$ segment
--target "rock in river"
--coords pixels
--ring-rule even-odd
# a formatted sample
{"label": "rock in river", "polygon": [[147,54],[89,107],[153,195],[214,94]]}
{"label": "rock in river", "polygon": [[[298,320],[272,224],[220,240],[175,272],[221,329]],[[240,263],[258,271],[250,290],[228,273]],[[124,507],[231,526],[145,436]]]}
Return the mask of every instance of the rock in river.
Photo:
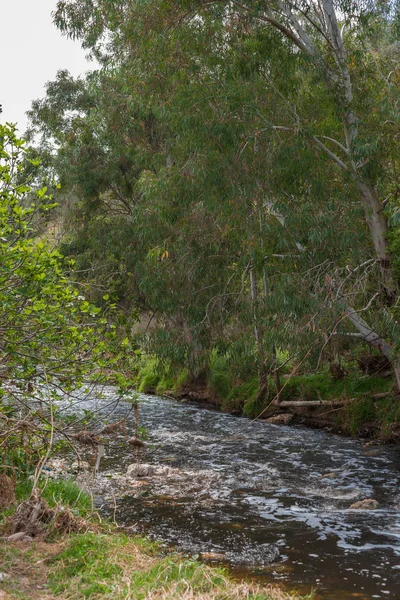
{"label": "rock in river", "polygon": [[150,464],[135,463],[128,466],[127,471],[127,475],[131,477],[135,477],[140,478],[156,476],[167,476],[178,472],[178,470],[167,466],[158,466]]}
{"label": "rock in river", "polygon": [[353,503],[350,507],[350,509],[369,510],[373,510],[378,508],[379,504],[376,500],[372,499],[364,499]]}
{"label": "rock in river", "polygon": [[291,413],[284,413],[275,415],[266,419],[267,422],[273,424],[281,424],[286,425],[290,423],[293,419],[294,415]]}

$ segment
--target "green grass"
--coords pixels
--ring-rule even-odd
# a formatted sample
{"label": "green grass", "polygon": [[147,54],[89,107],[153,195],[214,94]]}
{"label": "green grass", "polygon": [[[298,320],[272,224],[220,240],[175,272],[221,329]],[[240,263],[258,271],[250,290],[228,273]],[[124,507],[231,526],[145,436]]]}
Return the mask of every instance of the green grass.
{"label": "green grass", "polygon": [[247,416],[248,406],[254,403],[258,394],[259,386],[258,377],[254,376],[247,381],[233,387],[224,401],[222,405],[223,410],[232,411],[239,413],[242,413]]}
{"label": "green grass", "polygon": [[[89,495],[77,486],[75,482],[69,479],[63,480],[59,479],[55,480],[48,479],[47,481],[41,480],[38,485],[42,490],[42,498],[46,500],[51,507],[61,504],[70,508],[75,512],[80,514],[85,515],[91,511],[91,499]],[[28,498],[32,490],[32,480],[27,480],[19,481],[16,486],[16,495],[18,502],[22,502]]]}
{"label": "green grass", "polygon": [[140,365],[137,371],[136,380],[137,389],[141,393],[154,393],[162,395],[167,392],[179,393],[188,380],[188,373],[187,369],[175,369],[170,366],[163,366],[157,363],[155,358],[145,356],[141,358]]}
{"label": "green grass", "polygon": [[138,391],[141,393],[147,393],[155,391],[160,380],[161,375],[157,370],[157,364],[156,359],[152,358],[147,358],[142,363],[138,371],[137,379],[138,383]]}
{"label": "green grass", "polygon": [[377,399],[366,397],[360,399],[346,406],[338,417],[338,423],[346,424],[352,434],[357,435],[363,434],[372,425],[375,429],[378,436],[383,439],[390,438],[393,426],[400,423],[400,404],[399,399],[393,396]]}
{"label": "green grass", "polygon": [[42,497],[48,502],[50,506],[54,506],[57,504],[62,504],[68,506],[75,511],[84,516],[91,511],[92,503],[90,496],[80,488],[76,484],[73,480],[67,480],[48,480],[46,484],[43,487]]}
{"label": "green grass", "polygon": [[[400,423],[400,404],[393,391],[394,387],[394,378],[364,375],[357,369],[350,370],[349,375],[341,379],[335,379],[326,367],[316,373],[295,375],[288,379],[282,378],[283,390],[281,396],[282,400],[303,400],[308,401],[321,400],[326,402],[345,399],[353,400],[341,410],[335,411],[331,417],[333,423],[353,435],[375,434],[383,438],[389,438],[394,424]],[[216,356],[211,363],[209,381],[210,387],[220,400],[222,410],[244,415],[252,419],[260,414],[271,402],[276,394],[274,382],[270,377],[268,392],[262,396],[259,395],[258,381],[256,376],[251,376],[244,382],[235,382],[231,374],[226,360],[222,357]],[[376,394],[388,394],[382,398],[374,398]],[[272,406],[269,412],[274,412]]]}
{"label": "green grass", "polygon": [[[85,533],[73,534],[63,534],[53,529],[50,522],[46,536],[27,544],[12,544],[0,538],[0,562],[2,569],[8,576],[0,585],[0,597],[4,591],[6,598],[38,600],[60,598],[72,600],[90,599],[95,600],[189,600],[285,600],[299,597],[251,583],[233,581],[223,569],[210,567],[197,561],[163,549],[156,543],[142,537],[130,537],[119,532],[104,520],[101,525],[91,520],[90,498],[71,480],[48,480],[42,484],[42,497],[52,506],[58,504],[67,505],[80,519],[85,518]],[[33,481],[27,479],[17,484],[18,501],[22,502],[30,496]]]}
{"label": "green grass", "polygon": [[159,546],[139,538],[133,539],[123,535],[113,535],[86,534],[72,536],[68,547],[52,560],[49,578],[50,589],[56,597],[116,599],[129,598],[140,600],[147,598],[163,598],[174,599],[194,597],[225,600],[237,598],[257,600],[282,600],[289,597],[280,592],[272,592],[250,585],[245,586],[244,593],[240,585],[231,581],[224,570],[210,568],[194,560],[184,558],[176,554],[161,555]]}
{"label": "green grass", "polygon": [[360,397],[370,394],[385,392],[390,391],[393,381],[389,378],[384,378],[376,376],[363,375],[358,371],[350,372],[348,376],[341,379],[335,380],[326,368],[317,373],[293,376],[289,381],[282,380],[286,384],[282,394],[282,398],[289,399],[316,400],[314,399],[330,400],[354,397]]}
{"label": "green grass", "polygon": [[230,371],[228,361],[224,355],[213,352],[210,357],[208,381],[210,387],[216,396],[220,398],[221,402],[225,399],[227,400],[234,386],[234,379]]}
{"label": "green grass", "polygon": [[175,383],[173,375],[168,373],[164,373],[161,377],[158,382],[156,388],[156,394],[162,395],[163,394],[169,391],[173,391],[174,389]]}

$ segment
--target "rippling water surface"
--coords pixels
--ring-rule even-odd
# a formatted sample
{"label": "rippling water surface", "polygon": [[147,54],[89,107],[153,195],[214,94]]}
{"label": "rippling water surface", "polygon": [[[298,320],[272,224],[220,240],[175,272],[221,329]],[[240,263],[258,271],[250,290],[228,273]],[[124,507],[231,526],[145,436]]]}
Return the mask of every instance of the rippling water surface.
{"label": "rippling water surface", "polygon": [[[156,538],[193,554],[204,553],[232,567],[240,574],[246,573],[261,579],[273,580],[304,592],[317,588],[316,598],[327,600],[368,599],[375,598],[400,599],[400,449],[396,447],[366,448],[362,442],[311,429],[280,426],[247,420],[164,399],[141,395],[140,423],[148,430],[148,446],[142,459],[146,463],[172,466],[171,473],[158,479],[150,491],[126,496],[118,505],[118,520],[144,529]],[[102,463],[103,474],[124,470],[136,460],[133,452],[120,438],[112,442]],[[349,505],[362,498],[375,498],[379,503],[379,509],[371,511],[350,510]],[[85,401],[84,408],[105,407],[112,398],[113,390],[108,390],[106,399]],[[112,420],[129,412],[130,406],[121,402],[114,410]],[[276,552],[272,544],[278,547],[280,555],[271,565],[266,565]]]}

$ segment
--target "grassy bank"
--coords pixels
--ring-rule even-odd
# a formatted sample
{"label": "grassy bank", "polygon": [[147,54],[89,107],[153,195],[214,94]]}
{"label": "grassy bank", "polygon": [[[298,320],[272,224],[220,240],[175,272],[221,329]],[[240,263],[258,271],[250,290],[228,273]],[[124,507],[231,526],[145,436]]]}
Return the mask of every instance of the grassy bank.
{"label": "grassy bank", "polygon": [[[377,438],[387,441],[396,441],[400,428],[400,403],[395,391],[394,379],[386,373],[364,374],[356,366],[349,366],[346,375],[337,379],[326,366],[316,373],[306,373],[291,375],[288,371],[282,370],[281,381],[282,385],[281,400],[320,401],[329,403],[321,407],[292,407],[288,410],[294,414],[294,421],[314,425],[327,426],[351,435]],[[137,369],[136,376],[138,391],[143,392],[170,395],[176,397],[187,397],[208,402],[221,411],[253,418],[261,414],[264,419],[284,410],[271,405],[277,391],[271,376],[266,389],[261,394],[257,375],[251,372],[238,374],[230,365],[228,360],[223,356],[213,354],[207,369],[201,378],[190,379],[186,370],[175,371],[161,367],[154,358],[143,357]],[[328,404],[337,401],[347,401],[340,407]]]}
{"label": "grassy bank", "polygon": [[[88,598],[92,599],[135,600],[145,599],[176,600],[227,600],[231,599],[276,600],[300,599],[296,594],[288,594],[271,587],[261,587],[255,584],[233,581],[224,570],[211,567],[166,550],[144,538],[128,536],[109,524],[103,522],[90,511],[91,499],[72,482],[56,481],[44,487],[42,497],[47,499],[48,505],[59,506],[61,502],[77,517],[83,530],[77,533],[59,533],[50,522],[33,541],[10,542],[6,539],[8,526],[13,517],[15,506],[3,512],[1,524],[3,538],[0,542],[0,560],[2,576],[0,580],[0,599],[11,599],[50,600],[57,598],[75,600]],[[21,484],[16,488],[17,502],[25,501],[29,494],[29,485]]]}
{"label": "grassy bank", "polygon": [[66,536],[52,543],[36,542],[29,544],[0,545],[0,557],[2,568],[9,576],[0,586],[4,598],[49,599],[53,598],[84,599],[172,599],[226,600],[230,599],[283,600],[297,597],[272,588],[263,588],[254,584],[238,583],[231,580],[225,572],[173,554],[163,557],[157,546],[139,538],[130,538],[122,534],[89,533]]}

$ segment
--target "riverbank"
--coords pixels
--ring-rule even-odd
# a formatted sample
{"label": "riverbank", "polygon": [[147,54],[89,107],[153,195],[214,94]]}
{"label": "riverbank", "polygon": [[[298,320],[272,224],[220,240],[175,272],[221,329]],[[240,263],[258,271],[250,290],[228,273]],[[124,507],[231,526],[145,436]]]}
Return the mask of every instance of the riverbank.
{"label": "riverbank", "polygon": [[141,393],[152,393],[182,400],[189,400],[226,413],[251,418],[258,418],[277,423],[302,425],[324,429],[336,433],[372,440],[381,443],[400,443],[400,404],[392,376],[386,370],[363,374],[359,369],[345,370],[338,378],[326,367],[319,372],[298,374],[284,373],[281,379],[282,389],[279,397],[282,402],[281,406],[276,405],[276,388],[271,375],[264,390],[260,390],[257,376],[236,376],[231,373],[226,363],[221,359],[212,361],[208,370],[199,377],[190,379],[185,370],[174,373],[161,369],[154,359],[145,357],[135,373],[137,388]]}
{"label": "riverbank", "polygon": [[[75,453],[67,451],[63,458],[50,459],[46,466],[46,499],[60,505],[66,502],[54,486],[58,479],[73,478],[83,487],[85,472],[89,493],[105,515],[130,529],[115,532],[152,536],[166,546],[160,548],[160,558],[170,556],[165,547],[224,566],[238,577],[254,577],[265,586],[270,583],[304,594],[317,587],[316,597],[326,600],[351,600],[357,590],[366,599],[389,593],[394,597],[399,584],[398,561],[394,520],[398,510],[398,449],[394,447],[366,448],[361,442],[303,428],[283,428],[233,417],[219,412],[199,409],[192,404],[143,395],[139,401],[140,433],[147,432],[146,444],[141,449],[139,470],[137,451],[129,442],[132,429],[132,406],[127,402],[114,402],[110,415],[110,402],[118,399],[117,389],[102,389],[101,396],[85,397],[79,407],[71,409],[78,420],[89,411],[96,411],[96,423],[119,423],[123,418],[129,427],[124,431],[119,429],[106,439],[106,454],[102,460],[99,473],[93,479],[93,467],[96,463],[96,448],[78,447],[84,463],[77,467]],[[69,503],[73,508],[79,499],[71,493]],[[367,508],[358,504],[366,499],[375,500]]]}
{"label": "riverbank", "polygon": [[[55,510],[53,520],[38,516],[38,531],[34,538],[28,535],[20,539],[10,538],[10,528],[16,513],[11,506],[4,512],[1,524],[0,557],[0,599],[5,600],[23,598],[31,600],[50,600],[58,598],[77,600],[82,598],[123,600],[196,600],[301,600],[296,594],[288,594],[274,587],[234,581],[223,569],[210,567],[164,548],[142,537],[128,535],[119,528],[103,521],[99,515],[90,510],[91,499],[71,482],[60,480],[44,488],[42,501],[48,510]],[[16,492],[21,507],[21,501],[27,503],[27,484],[19,484]],[[62,514],[69,514],[69,530],[58,527],[56,520]]]}

